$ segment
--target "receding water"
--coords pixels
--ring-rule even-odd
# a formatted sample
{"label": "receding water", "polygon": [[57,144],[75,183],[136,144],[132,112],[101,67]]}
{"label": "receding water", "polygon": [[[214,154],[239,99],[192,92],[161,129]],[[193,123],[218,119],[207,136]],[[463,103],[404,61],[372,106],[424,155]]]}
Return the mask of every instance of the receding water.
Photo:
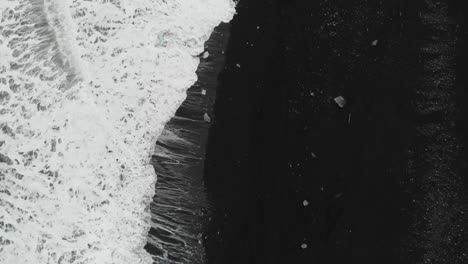
{"label": "receding water", "polygon": [[213,31],[210,39],[204,44],[210,55],[206,59],[202,58],[197,72],[198,82],[188,90],[187,98],[177,112],[175,117],[168,123],[158,141],[152,161],[158,178],[156,186],[156,194],[151,205],[152,219],[152,227],[149,232],[148,243],[145,249],[153,255],[154,263],[204,263],[205,257],[203,243],[203,231],[204,225],[210,218],[210,203],[207,198],[203,178],[205,148],[210,122],[206,121],[205,114],[209,116],[213,123],[212,107],[216,96],[217,76],[224,63],[223,51],[228,37],[229,24],[222,24]]}

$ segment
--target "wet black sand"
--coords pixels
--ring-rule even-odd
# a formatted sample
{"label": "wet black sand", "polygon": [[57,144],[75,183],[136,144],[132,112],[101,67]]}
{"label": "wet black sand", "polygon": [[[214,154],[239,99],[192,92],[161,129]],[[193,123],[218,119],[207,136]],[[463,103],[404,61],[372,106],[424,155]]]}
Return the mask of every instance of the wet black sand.
{"label": "wet black sand", "polygon": [[[203,177],[204,160],[206,145],[210,123],[204,120],[205,113],[212,115],[213,105],[216,97],[217,79],[218,74],[224,64],[224,51],[229,33],[229,24],[221,24],[214,31],[204,46],[210,55],[205,59],[201,54],[201,60],[197,71],[198,81],[187,91],[187,98],[178,110],[175,117],[166,124],[165,129],[159,139],[152,160],[158,179],[154,197],[151,205],[152,225],[148,235],[148,242],[145,248],[152,256],[155,263],[169,264],[174,263],[182,263],[201,264],[206,263],[204,249],[202,242],[203,229],[210,216],[211,205],[207,198]],[[205,94],[201,93],[205,89]]]}
{"label": "wet black sand", "polygon": [[[356,0],[286,1],[240,1],[232,26],[225,67],[221,74],[215,110],[215,121],[210,130],[205,175],[209,198],[213,203],[215,212],[205,233],[205,241],[208,263],[269,263],[452,263],[468,263],[466,137],[466,68],[467,10],[462,1],[402,0],[386,1]],[[341,109],[332,99],[340,95],[347,99],[347,105]]]}

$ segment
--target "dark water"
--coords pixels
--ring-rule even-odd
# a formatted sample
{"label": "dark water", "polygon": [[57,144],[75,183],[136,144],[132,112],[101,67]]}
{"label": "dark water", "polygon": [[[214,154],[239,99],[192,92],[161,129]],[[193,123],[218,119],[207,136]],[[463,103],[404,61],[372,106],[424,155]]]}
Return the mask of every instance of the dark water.
{"label": "dark water", "polygon": [[[466,64],[466,10],[459,1],[403,0],[385,1],[369,0],[277,1],[239,1],[226,54],[226,67],[221,73],[215,108],[216,121],[210,129],[205,172],[206,185],[215,215],[206,230],[207,263],[238,263],[390,263],[468,263],[467,229],[466,146],[466,74],[462,66]],[[342,109],[333,101],[338,96],[346,97],[347,103]]]}
{"label": "dark water", "polygon": [[[148,243],[145,248],[153,257],[155,263],[205,263],[205,256],[202,237],[205,223],[209,221],[211,206],[207,198],[203,178],[205,147],[210,123],[204,120],[205,113],[212,116],[212,107],[216,96],[217,78],[219,72],[224,63],[223,51],[229,34],[229,25],[223,24],[217,27],[210,38],[205,44],[206,50],[211,54],[207,59],[202,59],[197,71],[198,79],[197,83],[188,90],[186,100],[178,110],[175,117],[168,123],[158,141],[152,161],[158,178],[156,186],[156,194],[151,205],[152,219],[152,227],[149,232]],[[203,90],[207,91],[205,95],[201,94]]]}

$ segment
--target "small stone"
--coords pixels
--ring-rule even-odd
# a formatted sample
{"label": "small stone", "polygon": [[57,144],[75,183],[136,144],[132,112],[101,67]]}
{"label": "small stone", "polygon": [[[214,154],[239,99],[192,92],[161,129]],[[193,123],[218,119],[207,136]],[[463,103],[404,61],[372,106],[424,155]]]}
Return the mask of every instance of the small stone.
{"label": "small stone", "polygon": [[210,116],[206,113],[204,115],[204,121],[209,122],[211,122],[211,120]]}
{"label": "small stone", "polygon": [[302,243],[301,246],[302,249],[307,249],[307,247],[308,247],[306,243]]}
{"label": "small stone", "polygon": [[340,108],[343,108],[346,104],[346,99],[344,97],[340,96],[339,96],[335,98],[334,99],[334,100]]}
{"label": "small stone", "polygon": [[210,52],[206,51],[202,54],[202,58],[205,59],[209,57],[209,53]]}
{"label": "small stone", "polygon": [[338,193],[334,195],[334,198],[337,199],[341,197],[342,195],[343,197],[343,193]]}
{"label": "small stone", "polygon": [[202,89],[201,92],[202,95],[206,95],[206,90],[204,89]]}
{"label": "small stone", "polygon": [[377,46],[378,42],[378,40],[375,40],[371,42],[372,47],[373,46]]}
{"label": "small stone", "polygon": [[304,207],[308,206],[309,204],[307,200],[304,200],[302,204],[303,204]]}
{"label": "small stone", "polygon": [[238,63],[235,65],[239,68],[241,68],[240,64]]}

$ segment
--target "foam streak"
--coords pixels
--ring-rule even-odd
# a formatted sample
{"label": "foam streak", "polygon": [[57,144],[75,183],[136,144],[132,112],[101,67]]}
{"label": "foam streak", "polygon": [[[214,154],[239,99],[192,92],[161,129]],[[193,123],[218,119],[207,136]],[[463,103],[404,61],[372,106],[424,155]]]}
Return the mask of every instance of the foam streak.
{"label": "foam streak", "polygon": [[203,45],[217,24],[232,19],[234,4],[228,0],[138,0],[132,1],[106,0],[0,0],[0,176],[0,263],[152,263],[151,258],[144,249],[150,224],[149,204],[153,196],[156,176],[149,162],[158,136],[186,96],[186,91],[196,80],[195,71],[199,62],[196,56],[203,51]]}

